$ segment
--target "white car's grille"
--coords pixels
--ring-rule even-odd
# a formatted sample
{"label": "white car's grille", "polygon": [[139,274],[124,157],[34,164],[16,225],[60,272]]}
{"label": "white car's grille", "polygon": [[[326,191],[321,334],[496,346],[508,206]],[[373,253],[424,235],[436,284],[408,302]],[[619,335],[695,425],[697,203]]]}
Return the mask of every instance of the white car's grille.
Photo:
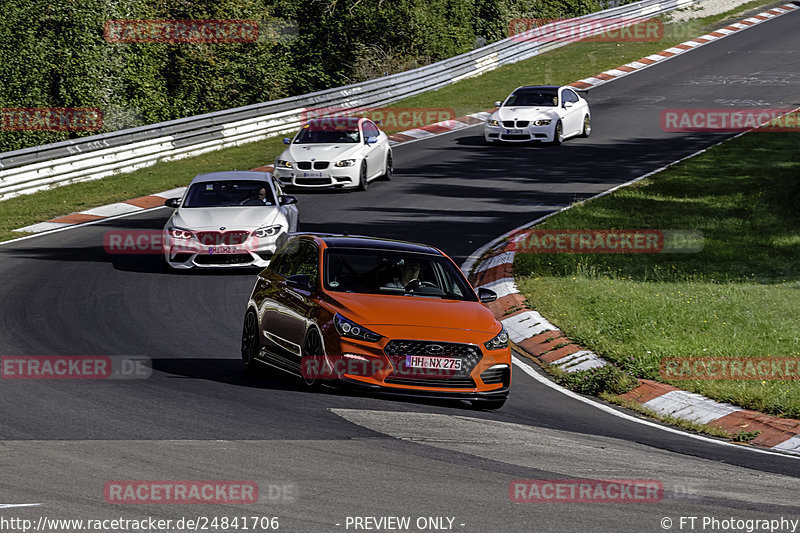
{"label": "white car's grille", "polygon": [[523,128],[528,126],[530,121],[526,120],[518,120],[516,121],[512,120],[502,121],[503,127],[510,128]]}
{"label": "white car's grille", "polygon": [[315,170],[322,170],[327,169],[329,165],[329,161],[313,161],[315,162],[307,161],[301,161],[296,163],[299,170],[311,170],[312,168]]}
{"label": "white car's grille", "polygon": [[242,244],[247,240],[251,233],[247,231],[231,231],[227,232],[211,231],[196,232],[197,238],[201,244],[208,246],[231,245],[237,245]]}

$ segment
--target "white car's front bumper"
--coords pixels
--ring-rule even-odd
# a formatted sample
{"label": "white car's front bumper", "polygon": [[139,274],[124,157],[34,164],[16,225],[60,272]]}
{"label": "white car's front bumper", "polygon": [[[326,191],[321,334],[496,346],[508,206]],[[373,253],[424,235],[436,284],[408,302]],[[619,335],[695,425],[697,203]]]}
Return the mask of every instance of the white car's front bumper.
{"label": "white car's front bumper", "polygon": [[282,186],[302,188],[350,188],[357,187],[359,183],[360,162],[350,167],[337,167],[331,166],[323,170],[301,170],[293,168],[290,169],[275,167],[273,174],[280,182]]}
{"label": "white car's front bumper", "polygon": [[487,121],[484,126],[484,134],[486,142],[496,142],[496,141],[521,143],[534,141],[543,142],[551,142],[554,140],[555,124],[554,120],[548,125],[538,126],[534,125],[529,121],[518,121],[509,127],[504,126],[504,122],[514,122],[512,121],[503,121],[500,126],[490,126]]}
{"label": "white car's front bumper", "polygon": [[203,244],[196,238],[182,240],[168,239],[164,247],[164,260],[173,269],[211,268],[266,267],[275,251],[280,234],[275,236],[260,239],[252,238],[241,244],[235,244],[213,243]]}

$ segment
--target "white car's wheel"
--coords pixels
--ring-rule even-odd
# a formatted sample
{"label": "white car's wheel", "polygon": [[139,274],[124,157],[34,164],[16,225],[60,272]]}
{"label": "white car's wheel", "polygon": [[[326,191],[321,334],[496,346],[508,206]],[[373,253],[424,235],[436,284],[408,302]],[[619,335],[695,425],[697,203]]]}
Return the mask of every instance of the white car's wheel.
{"label": "white car's wheel", "polygon": [[583,123],[583,127],[582,132],[580,135],[581,137],[586,138],[590,136],[591,132],[591,120],[589,115],[587,114],[584,118]]}
{"label": "white car's wheel", "polygon": [[386,181],[390,181],[392,177],[393,173],[393,161],[391,152],[388,152],[385,164],[384,173],[380,178]]}
{"label": "white car's wheel", "polygon": [[361,191],[365,191],[368,189],[367,170],[366,161],[362,161],[361,168],[360,166],[359,180],[358,189]]}
{"label": "white car's wheel", "polygon": [[562,144],[564,140],[563,129],[563,125],[559,119],[555,126],[552,144],[557,146]]}

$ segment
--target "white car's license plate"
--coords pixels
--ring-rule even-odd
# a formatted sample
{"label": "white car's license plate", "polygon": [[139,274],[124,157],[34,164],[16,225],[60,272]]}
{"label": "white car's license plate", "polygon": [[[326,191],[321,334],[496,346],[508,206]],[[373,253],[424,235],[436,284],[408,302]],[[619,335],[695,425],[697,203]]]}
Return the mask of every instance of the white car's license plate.
{"label": "white car's license plate", "polygon": [[244,251],[241,247],[235,246],[212,246],[208,248],[208,252],[210,255],[219,254],[235,254],[244,253]]}
{"label": "white car's license plate", "polygon": [[508,135],[518,135],[523,134],[523,130],[519,129],[508,129],[507,132]]}
{"label": "white car's license plate", "polygon": [[412,368],[432,369],[453,370],[461,370],[461,360],[455,358],[437,357],[415,356],[406,356],[405,363],[407,367]]}
{"label": "white car's license plate", "polygon": [[301,177],[306,178],[326,178],[328,174],[321,172],[303,172]]}

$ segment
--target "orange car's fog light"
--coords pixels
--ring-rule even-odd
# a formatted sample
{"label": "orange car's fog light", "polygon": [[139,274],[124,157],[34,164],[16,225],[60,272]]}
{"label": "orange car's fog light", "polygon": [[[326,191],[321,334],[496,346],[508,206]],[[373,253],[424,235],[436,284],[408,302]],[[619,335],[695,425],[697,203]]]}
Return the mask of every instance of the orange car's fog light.
{"label": "orange car's fog light", "polygon": [[353,376],[370,377],[383,372],[389,367],[389,363],[384,360],[372,357],[367,357],[363,355],[350,353],[345,353],[342,358],[343,364],[342,373]]}

